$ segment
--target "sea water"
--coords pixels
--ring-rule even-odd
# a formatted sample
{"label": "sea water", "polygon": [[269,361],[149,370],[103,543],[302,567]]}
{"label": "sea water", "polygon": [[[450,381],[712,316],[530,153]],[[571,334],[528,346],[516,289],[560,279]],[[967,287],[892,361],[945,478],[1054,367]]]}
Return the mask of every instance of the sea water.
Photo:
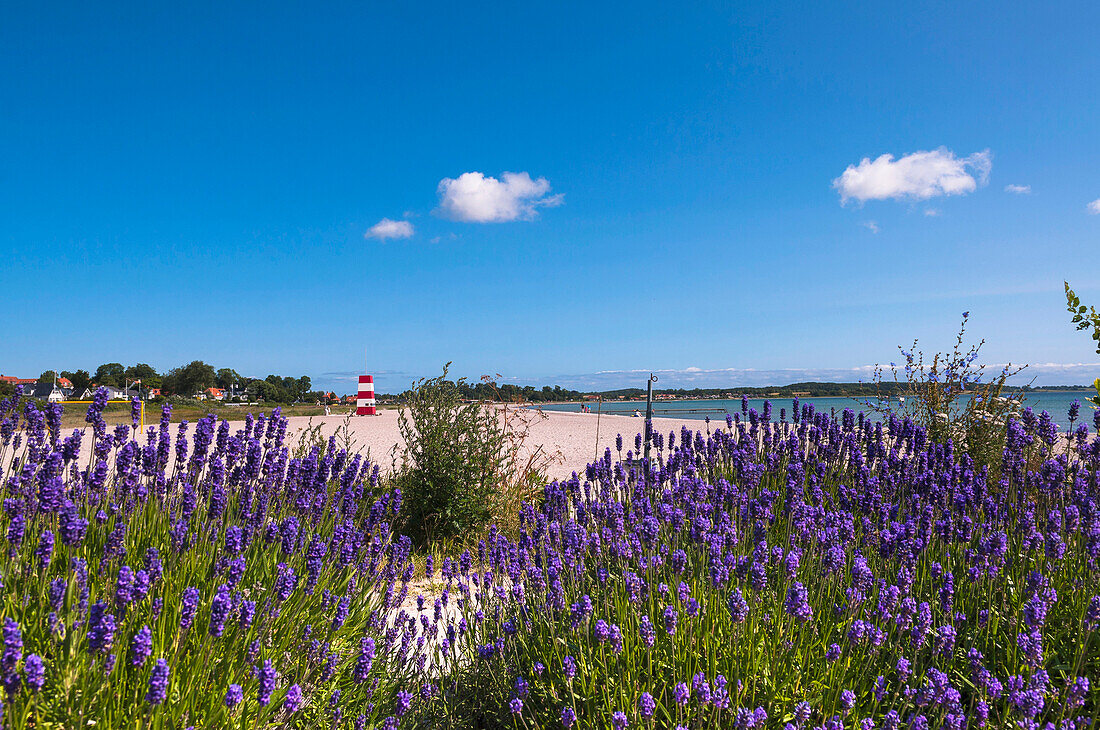
{"label": "sea water", "polygon": [[[1055,422],[1064,429],[1069,425],[1068,411],[1075,401],[1080,403],[1078,422],[1088,423],[1091,432],[1093,409],[1087,401],[1091,392],[1075,391],[1035,391],[1013,395],[1020,402],[1019,410],[1030,407],[1037,413],[1047,411]],[[658,400],[653,402],[653,416],[684,419],[724,421],[727,414],[740,414],[742,410],[742,399]],[[582,403],[545,404],[538,407],[548,411],[580,412],[585,405],[595,414],[599,411],[606,414],[631,416],[637,411],[644,416],[646,405],[644,399],[639,401],[606,401],[601,404],[593,401]],[[866,403],[870,401],[877,402],[876,398],[850,397],[804,397],[799,399],[800,405],[812,404],[816,412],[834,413],[838,416],[845,410],[871,412]],[[779,420],[782,408],[787,420],[791,419],[792,400],[785,398],[749,398],[747,407],[762,413],[766,400],[771,400],[772,420]],[[881,403],[900,413],[906,404],[899,403],[897,397]],[[974,396],[964,394],[959,401],[964,401]]]}

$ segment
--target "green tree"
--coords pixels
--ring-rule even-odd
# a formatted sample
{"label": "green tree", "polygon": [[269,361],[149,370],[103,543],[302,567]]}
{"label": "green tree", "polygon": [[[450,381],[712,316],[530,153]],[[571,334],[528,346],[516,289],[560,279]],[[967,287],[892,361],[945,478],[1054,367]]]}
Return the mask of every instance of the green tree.
{"label": "green tree", "polygon": [[56,371],[51,370],[49,371],[45,371],[41,373],[38,379],[38,384],[52,384],[56,375]]}
{"label": "green tree", "polygon": [[294,389],[296,398],[298,401],[307,400],[312,387],[310,376],[302,376],[297,379]]}
{"label": "green tree", "polygon": [[186,365],[172,369],[163,379],[162,387],[169,393],[186,397],[191,397],[214,384],[216,376],[214,367],[202,361],[196,360]]}
{"label": "green tree", "polygon": [[82,394],[84,390],[88,388],[92,381],[91,376],[86,370],[81,369],[76,371],[62,371],[60,375],[69,380],[72,384],[74,396],[78,396]]}
{"label": "green tree", "polygon": [[118,387],[122,387],[125,376],[125,369],[121,363],[106,363],[100,365],[93,376],[93,380],[97,385],[104,386],[108,385]]}
{"label": "green tree", "polygon": [[264,380],[254,380],[249,383],[247,390],[250,400],[255,401],[261,401],[272,403],[279,403],[287,401],[287,395],[285,390],[280,385],[278,376],[269,376]]}
{"label": "green tree", "polygon": [[126,368],[124,375],[126,381],[131,382],[140,380],[142,385],[147,388],[153,388],[160,387],[161,383],[161,378],[153,367],[144,363],[139,363]]}
{"label": "green tree", "polygon": [[244,381],[245,380],[241,375],[231,368],[222,368],[217,370],[215,378],[215,383],[217,387],[227,389]]}

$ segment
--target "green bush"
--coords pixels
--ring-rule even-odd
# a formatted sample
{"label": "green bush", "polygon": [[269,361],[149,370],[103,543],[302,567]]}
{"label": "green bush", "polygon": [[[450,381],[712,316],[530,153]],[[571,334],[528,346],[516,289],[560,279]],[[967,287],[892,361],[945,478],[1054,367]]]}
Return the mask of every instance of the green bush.
{"label": "green bush", "polygon": [[414,384],[399,414],[399,427],[405,446],[403,461],[394,474],[395,485],[402,489],[406,508],[403,532],[422,544],[435,539],[453,539],[482,529],[501,510],[505,485],[514,467],[508,429],[496,410],[482,402],[463,402],[459,391],[466,381],[447,381],[448,363],[441,376],[420,380]]}

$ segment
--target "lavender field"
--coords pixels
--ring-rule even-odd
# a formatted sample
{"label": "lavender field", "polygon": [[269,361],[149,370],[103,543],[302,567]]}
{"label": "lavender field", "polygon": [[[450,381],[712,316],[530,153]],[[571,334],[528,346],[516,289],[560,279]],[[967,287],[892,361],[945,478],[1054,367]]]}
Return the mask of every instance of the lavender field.
{"label": "lavender field", "polygon": [[[478,544],[440,560],[417,560],[410,539],[400,536],[402,498],[371,463],[330,440],[293,455],[278,411],[236,430],[210,416],[192,424],[106,428],[99,397],[80,432],[61,433],[59,405],[42,412],[15,395],[0,403],[0,474],[4,482],[3,647],[3,727],[235,727],[894,728],[1081,728],[1094,725],[1100,710],[1100,445],[1073,409],[1065,429],[1031,410],[1008,424],[1002,459],[984,466],[906,420],[875,422],[849,410],[836,420],[804,404],[774,419],[770,406],[698,432],[652,433],[648,463],[642,435],[630,435],[570,479],[548,484],[509,534],[493,528]],[[95,454],[87,469],[76,466],[81,449]]]}

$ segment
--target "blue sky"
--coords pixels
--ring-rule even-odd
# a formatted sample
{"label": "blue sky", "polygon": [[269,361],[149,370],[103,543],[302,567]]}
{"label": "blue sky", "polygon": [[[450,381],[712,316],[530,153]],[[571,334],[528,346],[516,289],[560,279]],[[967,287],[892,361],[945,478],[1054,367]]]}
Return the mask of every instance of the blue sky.
{"label": "blue sky", "polygon": [[165,369],[198,358],[251,375],[307,373],[318,384],[346,391],[365,366],[388,391],[452,362],[458,375],[497,373],[519,382],[614,386],[640,384],[639,370],[660,369],[663,384],[757,384],[814,378],[852,380],[917,336],[926,349],[947,348],[964,309],[990,363],[1029,362],[1038,383],[1087,382],[1100,375],[1090,339],[1068,324],[1061,284],[1068,277],[1084,300],[1100,304],[1100,217],[1088,207],[1100,198],[1100,52],[1094,38],[1100,15],[1096,3],[943,3],[759,4],[641,2],[624,7],[589,3],[413,4],[195,4],[8,6],[0,14],[0,327],[0,372],[19,375],[138,360]]}

